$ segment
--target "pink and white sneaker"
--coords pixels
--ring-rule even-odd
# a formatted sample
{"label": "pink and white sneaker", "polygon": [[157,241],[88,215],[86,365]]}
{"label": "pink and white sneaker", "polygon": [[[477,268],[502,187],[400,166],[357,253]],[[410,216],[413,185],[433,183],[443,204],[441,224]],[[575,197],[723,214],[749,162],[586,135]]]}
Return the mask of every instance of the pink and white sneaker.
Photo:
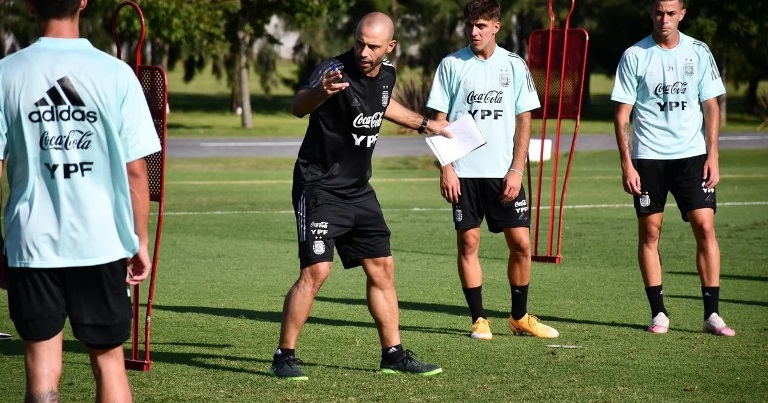
{"label": "pink and white sneaker", "polygon": [[659,312],[652,320],[651,324],[648,326],[647,331],[653,333],[660,334],[667,333],[669,328],[669,320],[667,316],[663,312]]}
{"label": "pink and white sneaker", "polygon": [[732,329],[727,326],[722,318],[716,313],[712,313],[708,319],[704,321],[703,328],[703,333],[710,333],[714,335],[721,336],[725,336],[730,337],[735,336],[736,332]]}

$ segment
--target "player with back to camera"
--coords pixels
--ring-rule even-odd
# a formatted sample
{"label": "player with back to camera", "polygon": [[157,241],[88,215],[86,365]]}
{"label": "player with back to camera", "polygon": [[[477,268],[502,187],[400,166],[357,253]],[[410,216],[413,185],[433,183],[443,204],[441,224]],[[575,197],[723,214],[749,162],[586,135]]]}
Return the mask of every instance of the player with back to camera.
{"label": "player with back to camera", "polygon": [[497,45],[496,36],[500,28],[500,6],[497,0],[470,0],[464,8],[464,32],[470,42],[468,46],[449,55],[442,60],[437,70],[427,104],[438,120],[455,120],[466,114],[471,114],[488,143],[452,163],[441,168],[440,182],[442,195],[452,206],[458,253],[457,261],[459,277],[472,319],[471,339],[492,339],[492,332],[483,306],[482,289],[483,277],[478,255],[481,235],[480,226],[484,217],[492,233],[502,232],[509,250],[507,273],[511,295],[511,311],[508,321],[509,328],[515,334],[527,334],[544,338],[556,338],[559,334],[557,330],[540,322],[536,317],[528,314],[527,303],[531,269],[530,218],[522,178],[530,140],[531,111],[540,106],[535,86],[526,64],[521,57]]}
{"label": "player with back to camera", "polygon": [[132,314],[130,287],[147,278],[151,265],[148,251],[149,189],[145,157],[161,149],[140,82],[128,64],[93,47],[87,39],[79,38],[79,17],[88,0],[27,0],[28,9],[35,17],[41,37],[32,45],[0,60],[0,149],[7,168],[10,193],[4,214],[9,314],[23,343],[26,374],[25,402],[58,402],[62,371],[63,327],[68,317],[75,338],[86,345],[96,386],[96,402],[129,402],[133,399],[124,364],[123,343],[130,337]]}
{"label": "player with back to camera", "polygon": [[[683,0],[652,0],[650,10],[653,33],[626,50],[619,63],[611,99],[616,102],[615,131],[620,157],[624,190],[633,195],[638,224],[638,259],[653,320],[647,329],[650,333],[666,333],[669,328],[669,315],[663,302],[662,271],[659,243],[667,195],[672,192],[683,220],[690,223],[696,242],[696,266],[699,274],[704,308],[703,331],[720,336],[734,336],[736,332],[719,317],[720,253],[715,231],[714,217],[717,205],[715,187],[719,181],[718,142],[720,118],[717,97],[726,92],[714,59],[706,44],[678,31],[678,26],[686,12]],[[630,125],[630,114],[635,122]]]}
{"label": "player with back to camera", "polygon": [[299,277],[285,297],[279,342],[269,373],[279,378],[293,380],[309,379],[298,366],[301,361],[294,355],[300,331],[307,320],[316,294],[329,276],[336,248],[345,269],[362,266],[367,278],[366,290],[369,310],[375,322],[382,348],[380,368],[381,373],[412,373],[428,376],[443,372],[439,366],[422,363],[416,359],[411,351],[403,348],[400,341],[398,304],[394,281],[394,262],[390,249],[390,234],[374,191],[370,184],[372,155],[383,119],[429,134],[441,133],[450,138],[445,129],[447,122],[431,120],[406,108],[391,97],[396,79],[395,67],[384,57],[396,47],[393,22],[386,14],[375,12],[364,16],[357,25],[354,48],[320,64],[294,96],[291,112],[298,117],[310,114],[308,127],[295,164],[292,195],[297,225],[300,267]]}

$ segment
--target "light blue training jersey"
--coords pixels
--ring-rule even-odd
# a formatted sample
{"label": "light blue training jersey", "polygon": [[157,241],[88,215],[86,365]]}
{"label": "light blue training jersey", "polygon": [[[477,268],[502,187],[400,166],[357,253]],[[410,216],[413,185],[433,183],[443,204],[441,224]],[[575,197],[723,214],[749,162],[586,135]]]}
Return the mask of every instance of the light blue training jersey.
{"label": "light blue training jersey", "polygon": [[489,59],[483,60],[476,57],[469,46],[446,56],[439,64],[426,107],[448,114],[448,121],[454,121],[466,114],[471,114],[488,143],[452,163],[453,167],[458,176],[464,178],[502,178],[507,174],[512,162],[514,149],[515,120],[517,115],[541,107],[533,81],[527,66],[521,57],[498,46]]}
{"label": "light blue training jersey", "polygon": [[126,163],[159,151],[160,145],[142,89],[134,73],[126,63],[94,48],[87,39],[40,38],[36,43],[0,61],[0,146],[6,159],[10,193],[4,216],[6,233],[5,246],[9,267],[42,268],[88,266],[106,263],[133,256],[138,250],[138,238],[135,234],[127,174]]}
{"label": "light blue training jersey", "polygon": [[615,83],[611,97],[613,101],[633,105],[633,135],[631,157],[637,159],[678,159],[707,154],[701,102],[725,94],[725,89],[714,59],[706,44],[681,33],[679,43],[674,49],[664,49],[656,45],[652,36],[648,36],[625,51],[617,69]]}

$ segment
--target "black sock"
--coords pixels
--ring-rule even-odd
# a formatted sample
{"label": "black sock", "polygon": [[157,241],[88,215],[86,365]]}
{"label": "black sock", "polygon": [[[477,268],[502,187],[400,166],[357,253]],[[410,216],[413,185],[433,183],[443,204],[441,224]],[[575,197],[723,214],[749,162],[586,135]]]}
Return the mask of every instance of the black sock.
{"label": "black sock", "polygon": [[473,325],[477,319],[481,317],[487,318],[484,311],[482,299],[482,284],[481,286],[470,288],[464,288],[462,289],[469,307],[472,318]]}
{"label": "black sock", "polygon": [[277,362],[285,357],[295,356],[295,349],[278,348],[275,353],[273,357],[273,362]]}
{"label": "black sock", "polygon": [[405,353],[402,344],[397,345],[393,346],[382,349],[382,361],[391,362],[395,362],[399,360]]}
{"label": "black sock", "polygon": [[659,313],[663,313],[667,316],[669,316],[667,311],[665,308],[663,300],[663,290],[662,285],[657,285],[659,286],[646,287],[645,290],[651,309],[653,318]]}
{"label": "black sock", "polygon": [[702,294],[704,306],[704,320],[708,319],[713,312],[719,315],[719,287],[701,287]]}
{"label": "black sock", "polygon": [[519,320],[523,318],[527,312],[527,303],[528,289],[529,285],[527,284],[523,286],[510,285],[511,293],[511,315],[515,320]]}

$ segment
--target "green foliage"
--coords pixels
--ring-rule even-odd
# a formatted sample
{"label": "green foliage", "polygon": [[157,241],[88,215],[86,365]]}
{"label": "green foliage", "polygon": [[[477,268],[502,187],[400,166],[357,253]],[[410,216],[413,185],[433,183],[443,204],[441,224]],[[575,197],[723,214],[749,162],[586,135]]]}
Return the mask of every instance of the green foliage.
{"label": "green foliage", "polygon": [[426,114],[426,104],[432,84],[432,78],[422,76],[418,74],[414,74],[407,77],[399,79],[393,97],[399,102],[411,110],[416,111],[422,114]]}
{"label": "green foliage", "polygon": [[[485,343],[468,339],[470,321],[456,272],[455,238],[449,206],[439,195],[437,170],[421,160],[374,159],[374,185],[392,233],[403,344],[424,360],[442,365],[445,373],[433,378],[377,375],[380,354],[377,333],[365,304],[365,277],[361,269],[343,270],[338,261],[313,306],[311,318],[303,329],[297,351],[311,380],[302,384],[280,381],[266,375],[277,342],[284,295],[298,276],[295,225],[290,199],[292,159],[225,158],[219,159],[169,159],[166,186],[166,213],[152,320],[152,371],[128,373],[136,402],[515,402],[519,401],[548,402],[759,402],[768,400],[768,325],[766,321],[768,257],[768,156],[765,150],[739,151],[721,150],[721,182],[718,188],[717,228],[722,256],[721,314],[739,334],[729,339],[701,334],[702,306],[694,259],[696,246],[689,226],[680,220],[671,197],[661,242],[666,304],[671,313],[672,327],[667,335],[652,335],[643,331],[650,318],[636,259],[636,225],[630,197],[622,191],[616,152],[588,152],[575,155],[565,217],[563,261],[560,265],[534,263],[528,309],[562,333],[557,341],[512,336],[506,324],[509,306],[504,239],[483,229],[480,256],[484,274],[483,294],[495,339]],[[66,329],[61,397],[67,402],[93,402],[94,388],[86,350]],[[23,347],[7,314],[0,314],[0,331],[14,334],[14,340],[0,342],[0,395],[4,401],[21,401],[24,388]],[[0,291],[0,311],[7,312],[7,294]],[[572,349],[548,347],[553,344],[579,347]],[[140,291],[144,300],[148,288],[145,282]]]}
{"label": "green foliage", "polygon": [[[443,56],[467,44],[461,29],[465,0],[295,0],[139,0],[147,22],[147,56],[151,52],[153,64],[166,64],[172,69],[180,62],[188,81],[209,67],[219,77],[226,77],[230,95],[235,93],[238,63],[259,75],[259,82],[270,92],[281,83],[293,88],[322,60],[350,49],[357,20],[370,11],[382,11],[392,16],[396,25],[397,50],[389,58],[401,68],[409,67],[432,73]],[[750,115],[755,112],[759,81],[768,78],[768,48],[765,44],[765,34],[768,30],[768,1],[741,2],[714,0],[688,0],[686,4],[687,14],[681,25],[681,30],[708,43],[727,81],[736,85],[747,86],[745,106]],[[627,0],[578,0],[569,25],[587,29],[590,37],[588,67],[591,72],[612,75],[623,51],[652,31],[647,2]],[[501,45],[525,57],[528,38],[533,29],[549,28],[548,2],[539,0],[502,0],[502,29],[497,38]],[[81,32],[100,48],[111,52],[113,42],[110,25],[117,0],[90,0],[81,18]],[[268,36],[266,26],[273,14],[286,21],[287,29],[299,32],[299,41],[294,49],[292,61],[300,67],[292,77],[275,75],[276,66],[269,46],[277,45],[282,38]],[[33,19],[27,14],[23,1],[0,0],[0,33],[12,32],[18,44],[23,47],[34,41],[37,35]],[[119,24],[129,46],[139,27],[134,19],[120,16]],[[562,26],[571,1],[557,0],[554,5],[555,24]]]}

